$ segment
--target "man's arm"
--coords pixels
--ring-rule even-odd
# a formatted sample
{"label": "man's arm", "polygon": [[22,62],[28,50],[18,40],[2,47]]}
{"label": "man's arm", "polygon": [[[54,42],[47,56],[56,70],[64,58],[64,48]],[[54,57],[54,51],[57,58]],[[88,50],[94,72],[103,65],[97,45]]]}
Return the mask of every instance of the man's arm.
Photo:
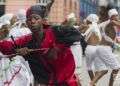
{"label": "man's arm", "polygon": [[89,26],[85,24],[81,24],[79,27],[79,31],[82,33],[86,33],[85,32],[89,27]]}
{"label": "man's arm", "polygon": [[104,22],[103,22],[97,25],[99,25],[99,28],[103,28],[102,29],[106,27],[110,22],[112,20],[108,20]]}

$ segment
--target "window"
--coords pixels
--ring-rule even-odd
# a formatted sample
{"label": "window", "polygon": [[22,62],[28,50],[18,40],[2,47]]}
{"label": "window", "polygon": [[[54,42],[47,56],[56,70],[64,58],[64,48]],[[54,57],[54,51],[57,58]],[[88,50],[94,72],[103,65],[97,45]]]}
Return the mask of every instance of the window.
{"label": "window", "polygon": [[0,16],[2,16],[5,12],[5,0],[0,0]]}

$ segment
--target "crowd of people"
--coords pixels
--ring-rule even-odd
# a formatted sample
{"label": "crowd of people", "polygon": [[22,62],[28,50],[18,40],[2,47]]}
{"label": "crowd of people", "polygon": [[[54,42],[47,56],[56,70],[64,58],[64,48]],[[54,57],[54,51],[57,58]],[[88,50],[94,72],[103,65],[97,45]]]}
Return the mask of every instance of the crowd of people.
{"label": "crowd of people", "polygon": [[97,82],[109,71],[109,67],[112,71],[109,82],[109,86],[114,86],[114,80],[117,75],[120,68],[120,62],[116,59],[117,55],[114,52],[115,49],[120,49],[120,44],[116,40],[116,31],[120,29],[120,23],[118,11],[114,8],[111,8],[107,11],[108,15],[108,19],[101,19],[102,15],[93,14],[89,14],[78,26],[77,24],[77,20],[74,13],[70,13],[63,22],[59,25],[53,25],[49,24],[49,22],[46,18],[48,17],[50,10],[54,0],[45,5],[34,5],[27,9],[29,10],[20,9],[16,14],[6,14],[0,17],[0,86],[82,86],[80,79],[80,73],[82,65],[82,58],[85,57],[86,61],[87,70],[90,77],[90,81],[89,86],[97,86]]}

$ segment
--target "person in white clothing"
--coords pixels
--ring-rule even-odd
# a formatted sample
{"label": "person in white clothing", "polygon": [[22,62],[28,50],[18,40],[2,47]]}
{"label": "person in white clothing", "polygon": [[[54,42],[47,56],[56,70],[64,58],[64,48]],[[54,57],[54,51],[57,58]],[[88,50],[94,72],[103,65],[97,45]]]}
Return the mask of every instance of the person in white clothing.
{"label": "person in white clothing", "polygon": [[10,30],[12,25],[17,21],[16,15],[15,15],[11,13],[7,13],[9,14],[4,14],[4,15],[0,17],[0,40],[4,38],[6,39],[7,37],[6,36],[8,35],[9,31]]}
{"label": "person in white clothing", "polygon": [[[98,58],[97,59],[96,51],[99,45],[99,43],[100,43],[102,38],[99,27],[98,26],[99,17],[95,14],[90,14],[86,19],[86,23],[88,24],[89,28],[87,29],[83,35],[85,36],[85,40],[86,40],[88,44],[85,51],[86,61],[88,72],[91,79],[92,81],[94,77],[93,69],[94,71],[95,69],[95,73],[96,75],[98,70],[99,72],[99,69],[103,69],[106,70],[106,66],[103,65],[105,64],[99,65],[100,64],[98,63],[102,61]],[[105,70],[104,75],[106,72]],[[95,68],[93,68],[94,65]]]}
{"label": "person in white clothing", "polygon": [[27,26],[26,23],[26,11],[24,9],[20,9],[16,15],[18,20],[12,27],[12,28],[9,32],[8,37],[14,36],[13,37],[15,38],[23,36],[29,34],[31,34],[31,32]]}
{"label": "person in white clothing", "polygon": [[[102,40],[99,47],[97,48],[96,53],[97,54],[99,58],[103,63],[99,63],[101,66],[101,64],[105,64],[107,68],[110,68],[114,71],[112,71],[109,83],[109,86],[113,86],[113,83],[116,76],[120,68],[120,64],[117,59],[115,54],[113,53],[112,48],[113,46],[117,47],[117,45],[114,41],[116,33],[115,32],[115,28],[113,27],[118,26],[120,25],[120,23],[118,24],[117,25],[118,21],[118,13],[116,9],[110,9],[108,13],[109,17],[110,18],[106,21],[99,24],[100,30],[101,28]],[[95,84],[98,80],[100,78],[105,74],[103,73],[107,70],[102,70],[98,71],[98,72],[93,79],[91,83],[91,86],[94,86]]]}

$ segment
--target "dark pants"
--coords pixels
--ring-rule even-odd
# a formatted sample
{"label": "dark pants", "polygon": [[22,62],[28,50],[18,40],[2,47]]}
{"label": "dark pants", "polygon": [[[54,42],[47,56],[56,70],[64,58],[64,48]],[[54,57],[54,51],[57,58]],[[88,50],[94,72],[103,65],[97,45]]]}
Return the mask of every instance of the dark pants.
{"label": "dark pants", "polygon": [[34,77],[35,83],[44,84],[48,85],[49,79],[50,79],[50,75],[48,71],[46,69],[44,65],[40,60],[33,58],[29,58],[28,60],[30,67],[30,68],[32,72]]}

